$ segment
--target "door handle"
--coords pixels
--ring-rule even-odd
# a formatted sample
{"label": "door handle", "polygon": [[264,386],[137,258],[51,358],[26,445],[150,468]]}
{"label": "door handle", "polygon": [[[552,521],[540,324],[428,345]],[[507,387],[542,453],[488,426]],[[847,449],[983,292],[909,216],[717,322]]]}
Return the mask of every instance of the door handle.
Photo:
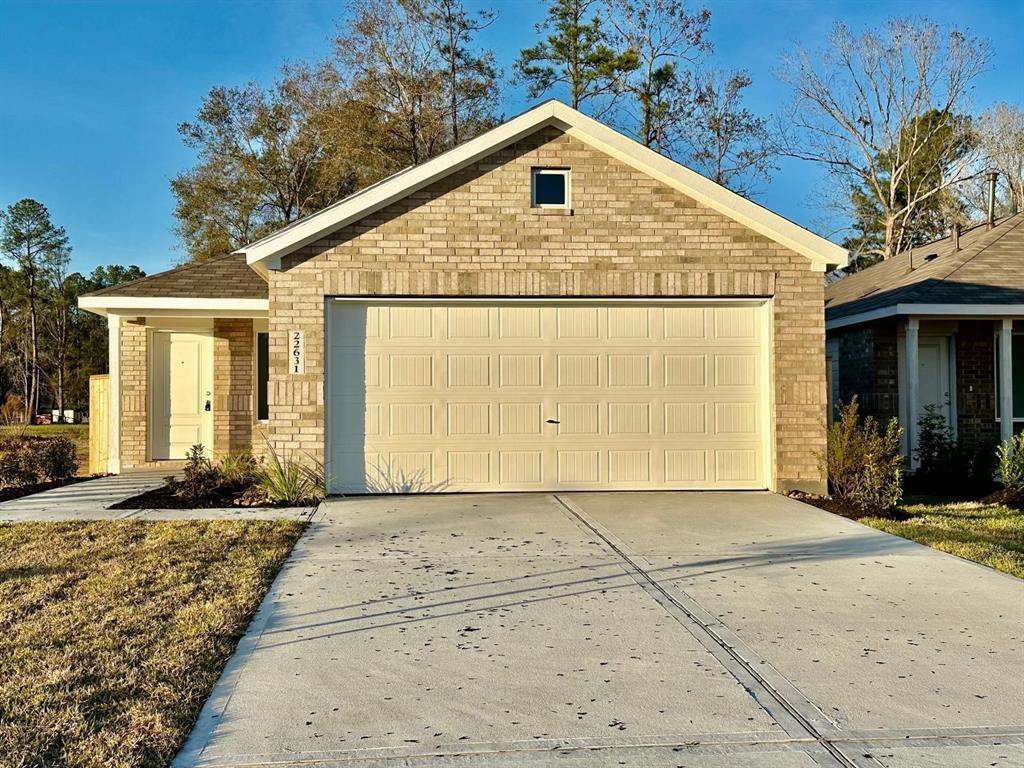
{"label": "door handle", "polygon": [[204,411],[209,412],[213,409],[212,408],[211,402],[208,398],[205,402]]}
{"label": "door handle", "polygon": [[553,419],[548,419],[547,418],[546,423],[551,424],[560,424],[560,421]]}

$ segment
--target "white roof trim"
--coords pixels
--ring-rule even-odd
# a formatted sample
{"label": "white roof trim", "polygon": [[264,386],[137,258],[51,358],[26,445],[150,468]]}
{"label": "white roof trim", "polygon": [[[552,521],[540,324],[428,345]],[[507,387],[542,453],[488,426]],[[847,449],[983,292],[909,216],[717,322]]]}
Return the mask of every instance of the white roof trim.
{"label": "white roof trim", "polygon": [[843,248],[721,186],[556,100],[550,100],[423,164],[409,168],[243,248],[235,252],[245,254],[249,265],[263,264],[272,269],[280,267],[280,258],[489,155],[549,125],[553,125],[680,191],[698,202],[807,257],[819,270],[848,263],[848,252]]}
{"label": "white roof trim", "polygon": [[826,321],[826,330],[832,330],[893,316],[940,316],[963,317],[1024,317],[1024,304],[897,304],[865,312]]}
{"label": "white roof trim", "polygon": [[79,307],[98,314],[133,312],[160,314],[175,313],[179,315],[254,316],[260,316],[269,313],[269,299],[193,298],[169,297],[135,297],[120,295],[97,295],[95,296],[83,296],[78,299]]}

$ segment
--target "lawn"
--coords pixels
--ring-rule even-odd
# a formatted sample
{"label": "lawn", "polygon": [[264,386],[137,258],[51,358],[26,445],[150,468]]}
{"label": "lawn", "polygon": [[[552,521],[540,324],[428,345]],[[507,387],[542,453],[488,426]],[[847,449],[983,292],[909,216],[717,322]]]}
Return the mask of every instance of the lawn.
{"label": "lawn", "polygon": [[994,568],[1024,579],[1024,513],[999,505],[985,504],[978,502],[928,502],[909,499],[907,503],[897,509],[892,519],[875,517],[861,517],[858,521],[870,526]]}
{"label": "lawn", "polygon": [[166,766],[184,741],[204,701],[274,577],[304,527],[293,522],[191,521],[157,522],[107,521],[71,523],[0,524],[0,764],[4,768]]}

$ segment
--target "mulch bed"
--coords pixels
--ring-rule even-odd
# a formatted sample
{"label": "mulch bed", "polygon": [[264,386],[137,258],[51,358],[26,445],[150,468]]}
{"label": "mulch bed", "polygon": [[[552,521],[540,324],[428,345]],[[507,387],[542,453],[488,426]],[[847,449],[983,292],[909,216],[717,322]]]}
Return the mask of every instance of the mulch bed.
{"label": "mulch bed", "polygon": [[72,484],[93,479],[101,475],[86,475],[84,476],[77,476],[58,481],[54,481],[23,486],[0,488],[0,502],[4,502]]}
{"label": "mulch bed", "polygon": [[221,488],[204,502],[196,503],[189,501],[165,486],[138,495],[111,505],[109,509],[177,509],[181,510],[192,509],[233,508],[282,508],[290,505],[271,502],[249,494],[246,489]]}
{"label": "mulch bed", "polygon": [[839,499],[794,491],[787,495],[797,500],[849,519],[856,520],[866,517],[876,517],[893,518],[896,513],[877,510],[867,510],[861,507],[850,504]]}
{"label": "mulch bed", "polygon": [[981,502],[987,504],[996,504],[1005,506],[1011,509],[1024,511],[1024,488],[1005,488],[996,491],[982,498]]}

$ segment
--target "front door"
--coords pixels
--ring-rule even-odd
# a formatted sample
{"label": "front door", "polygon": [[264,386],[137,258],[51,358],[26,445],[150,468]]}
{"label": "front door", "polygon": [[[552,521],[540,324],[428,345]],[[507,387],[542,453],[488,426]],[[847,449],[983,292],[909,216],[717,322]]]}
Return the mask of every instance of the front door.
{"label": "front door", "polygon": [[952,423],[950,371],[949,337],[920,338],[919,345],[919,417],[924,415],[927,406],[934,405],[945,418],[948,425]]}
{"label": "front door", "polygon": [[151,427],[151,455],[154,460],[169,459],[183,459],[193,445],[202,444],[208,452],[212,451],[212,341],[210,336],[188,332],[154,331],[152,336]]}

